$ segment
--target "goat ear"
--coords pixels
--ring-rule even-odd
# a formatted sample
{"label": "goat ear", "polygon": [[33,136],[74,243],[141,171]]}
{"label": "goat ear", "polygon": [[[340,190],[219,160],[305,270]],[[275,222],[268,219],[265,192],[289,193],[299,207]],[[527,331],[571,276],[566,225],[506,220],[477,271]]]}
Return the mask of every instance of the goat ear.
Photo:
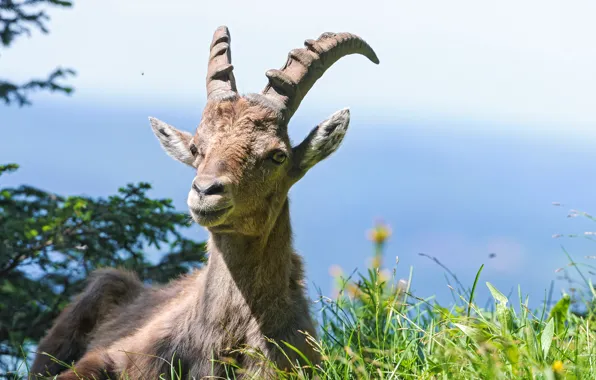
{"label": "goat ear", "polygon": [[179,161],[188,165],[193,166],[194,160],[193,154],[191,153],[190,146],[192,135],[187,132],[179,130],[172,126],[153,117],[149,117],[150,123],[153,131],[159,141],[161,146],[169,156]]}
{"label": "goat ear", "polygon": [[335,113],[330,117],[312,130],[305,140],[293,149],[293,177],[297,180],[301,178],[306,172],[316,164],[326,158],[339,148],[349,125],[350,117],[349,109],[345,108]]}

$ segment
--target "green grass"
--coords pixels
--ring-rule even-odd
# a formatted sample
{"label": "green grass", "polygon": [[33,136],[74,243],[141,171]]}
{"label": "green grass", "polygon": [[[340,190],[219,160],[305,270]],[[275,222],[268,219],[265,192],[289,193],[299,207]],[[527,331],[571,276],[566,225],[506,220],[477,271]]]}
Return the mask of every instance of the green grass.
{"label": "green grass", "polygon": [[326,359],[319,371],[322,378],[337,379],[355,378],[388,379],[554,379],[560,378],[579,379],[594,379],[596,372],[596,332],[594,319],[576,316],[569,311],[570,297],[564,296],[549,313],[545,308],[532,311],[527,307],[528,299],[519,295],[517,313],[508,299],[489,283],[482,284],[477,280],[474,286],[487,286],[495,299],[494,311],[484,310],[471,301],[473,292],[461,297],[462,302],[448,309],[410,295],[407,289],[388,285],[379,279],[379,274],[372,269],[349,296],[343,294],[336,300],[327,300],[324,329],[320,349]]}
{"label": "green grass", "polygon": [[[478,271],[474,283],[465,288],[450,271],[439,262],[457,282],[457,288],[452,287],[456,301],[447,309],[428,299],[418,298],[410,292],[412,269],[408,280],[397,280],[395,268],[392,273],[376,269],[370,269],[356,281],[335,273],[339,288],[337,296],[331,298],[321,297],[318,304],[321,317],[320,339],[311,341],[324,358],[321,366],[311,367],[320,379],[596,379],[596,320],[594,304],[596,292],[590,280],[569,256],[571,267],[575,268],[582,279],[585,292],[579,300],[563,294],[553,307],[547,307],[547,303],[533,310],[528,307],[528,300],[519,288],[516,296],[509,299],[491,284],[482,280],[482,266]],[[384,240],[390,235],[386,231],[377,230],[370,237],[376,243],[372,266],[381,267]],[[481,287],[487,287],[494,299],[494,304],[486,310],[474,303],[474,294]],[[307,378],[302,369],[297,367],[294,373],[278,372],[278,378]],[[571,303],[583,302],[587,311],[580,314],[571,310]],[[168,378],[177,379],[177,369],[174,364]],[[285,348],[283,342],[276,343]]]}
{"label": "green grass", "polygon": [[[474,290],[460,298],[461,302],[448,309],[409,294],[408,282],[398,282],[395,278],[383,279],[381,272],[372,269],[357,282],[344,281],[341,292],[335,299],[321,298],[323,322],[321,339],[312,342],[325,358],[322,365],[315,368],[316,375],[324,379],[567,379],[594,379],[596,372],[596,320],[593,316],[581,317],[570,312],[570,298],[565,296],[550,310],[543,308],[531,311],[527,306],[528,299],[518,294],[518,309],[512,306],[512,302],[489,283],[481,283],[480,270],[472,287],[487,286],[494,297],[495,307],[493,311],[484,310],[471,301]],[[279,372],[279,378],[303,378],[298,367],[295,374]],[[176,378],[177,367],[173,366],[171,378]]]}
{"label": "green grass", "polygon": [[[593,266],[576,263],[565,250],[571,268],[575,270],[581,280],[579,290],[577,283],[573,284],[574,298],[564,293],[553,307],[548,307],[548,301],[534,310],[529,309],[529,301],[518,287],[517,296],[509,299],[490,283],[481,281],[483,267],[479,268],[474,283],[465,288],[453,273],[436,259],[429,257],[446,270],[458,286],[450,286],[456,297],[452,307],[445,308],[427,299],[421,299],[410,293],[412,269],[408,281],[397,281],[395,267],[392,274],[372,268],[356,281],[344,278],[340,273],[336,273],[340,291],[334,299],[322,298],[322,335],[318,346],[325,359],[318,371],[320,377],[330,379],[587,379],[596,379],[596,320],[595,309],[596,292],[592,283],[582,268],[593,274]],[[375,243],[373,267],[382,268],[383,244],[391,232],[381,225],[371,232],[371,238]],[[479,286],[486,286],[495,301],[488,311],[474,303],[474,295]],[[583,313],[572,312],[571,303],[584,305]],[[576,212],[592,221],[596,220],[588,214]],[[584,237],[592,240],[593,233],[585,233]]]}

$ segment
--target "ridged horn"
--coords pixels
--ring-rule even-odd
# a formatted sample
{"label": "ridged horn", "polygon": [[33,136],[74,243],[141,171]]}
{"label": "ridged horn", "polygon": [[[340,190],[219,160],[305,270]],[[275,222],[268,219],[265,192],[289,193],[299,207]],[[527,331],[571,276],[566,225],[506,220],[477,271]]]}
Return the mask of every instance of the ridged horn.
{"label": "ridged horn", "polygon": [[206,82],[208,100],[219,100],[232,97],[237,96],[237,92],[235,80],[233,73],[233,66],[231,63],[231,48],[230,50],[231,37],[227,26],[220,26],[214,33],[210,49]]}
{"label": "ridged horn", "polygon": [[360,37],[350,33],[327,33],[322,34],[317,40],[305,40],[305,48],[291,50],[285,65],[279,70],[273,69],[266,72],[269,83],[261,93],[267,97],[275,103],[281,105],[286,123],[293,116],[305,96],[315,83],[324,73],[329,68],[342,57],[353,54],[362,54],[375,64],[379,64],[379,60],[373,49]]}

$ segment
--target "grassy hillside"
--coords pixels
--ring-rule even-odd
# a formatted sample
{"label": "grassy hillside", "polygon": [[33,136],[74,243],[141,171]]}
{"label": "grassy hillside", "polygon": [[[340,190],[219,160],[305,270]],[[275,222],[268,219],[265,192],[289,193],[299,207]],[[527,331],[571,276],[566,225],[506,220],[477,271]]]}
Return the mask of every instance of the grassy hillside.
{"label": "grassy hillside", "polygon": [[[313,370],[320,379],[594,379],[596,375],[596,320],[594,304],[596,292],[589,276],[591,267],[587,265],[586,274],[578,263],[571,261],[570,265],[583,282],[583,289],[561,295],[554,306],[548,307],[546,302],[541,308],[533,309],[528,308],[528,299],[519,288],[516,297],[509,299],[491,284],[482,281],[482,266],[478,271],[475,281],[468,289],[459,284],[452,289],[458,301],[448,308],[411,294],[409,290],[410,280],[395,278],[396,270],[383,269],[383,245],[391,233],[387,227],[380,225],[371,231],[370,237],[375,247],[371,268],[366,274],[346,278],[338,267],[334,272],[338,287],[338,294],[332,298],[321,297],[318,302],[322,317],[319,339],[310,341],[323,354],[324,362]],[[473,301],[477,288],[487,286],[495,301],[488,310],[480,307]],[[278,378],[306,378],[304,368],[296,367],[293,373],[278,371]],[[179,378],[174,362],[171,373],[162,378]],[[582,312],[572,311],[572,304],[581,308]],[[25,378],[26,369],[14,378]],[[260,355],[247,348],[245,352],[251,355]],[[275,343],[284,347],[283,342]]]}
{"label": "grassy hillside", "polygon": [[[594,304],[596,292],[589,276],[595,268],[591,265],[577,263],[570,259],[569,267],[574,270],[581,284],[570,290],[570,294],[562,294],[553,306],[548,306],[546,301],[540,308],[530,310],[527,298],[518,287],[518,295],[510,300],[490,283],[481,281],[482,266],[478,271],[475,282],[467,289],[461,284],[451,288],[458,301],[448,309],[426,299],[419,298],[409,292],[410,279],[402,281],[395,277],[396,270],[382,270],[383,246],[391,231],[381,224],[370,233],[376,248],[371,270],[357,278],[345,278],[337,267],[335,273],[340,293],[333,299],[321,297],[323,322],[320,341],[314,342],[326,360],[316,371],[321,378],[337,379],[596,379],[596,319]],[[474,303],[474,294],[480,286],[487,286],[495,301],[487,311]],[[582,216],[595,221],[590,214],[572,211],[573,216]],[[583,236],[591,239],[591,233],[587,232]]]}

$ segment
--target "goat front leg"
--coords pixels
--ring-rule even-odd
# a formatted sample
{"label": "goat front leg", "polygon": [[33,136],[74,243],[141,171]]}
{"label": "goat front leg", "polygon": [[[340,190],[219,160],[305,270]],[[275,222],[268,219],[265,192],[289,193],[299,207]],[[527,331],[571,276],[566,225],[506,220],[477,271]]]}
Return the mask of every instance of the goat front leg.
{"label": "goat front leg", "polygon": [[74,367],[64,372],[57,376],[56,380],[114,380],[119,378],[118,374],[114,372],[114,366],[113,362],[107,353],[97,350],[85,354],[81,360],[76,363]]}
{"label": "goat front leg", "polygon": [[54,376],[65,370],[64,365],[56,362],[52,357],[63,363],[70,364],[77,361],[84,355],[95,328],[118,306],[132,302],[143,291],[143,285],[133,273],[115,269],[100,269],[91,274],[86,287],[81,294],[76,297],[74,301],[63,310],[48,333],[39,343],[36,357],[31,367],[31,374],[46,376]]}

